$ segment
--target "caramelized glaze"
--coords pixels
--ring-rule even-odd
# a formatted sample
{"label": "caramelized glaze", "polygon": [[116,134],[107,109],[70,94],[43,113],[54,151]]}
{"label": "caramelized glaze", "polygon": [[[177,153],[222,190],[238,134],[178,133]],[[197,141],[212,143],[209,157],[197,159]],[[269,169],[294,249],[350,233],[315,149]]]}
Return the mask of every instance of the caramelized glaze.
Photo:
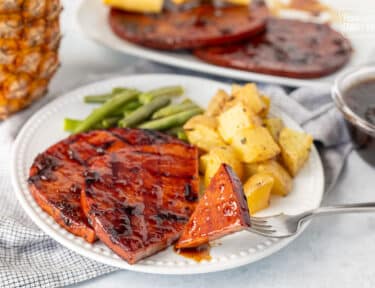
{"label": "caramelized glaze", "polygon": [[204,260],[209,261],[213,258],[211,257],[210,252],[210,246],[209,244],[205,244],[198,247],[181,249],[174,248],[174,250],[177,254],[189,259],[191,259],[197,262],[200,262]]}
{"label": "caramelized glaze", "polygon": [[212,179],[203,196],[199,201],[198,205],[186,226],[179,240],[176,245],[177,249],[197,247],[208,242],[238,231],[250,226],[250,217],[246,198],[243,191],[242,184],[229,165],[223,164]]}
{"label": "caramelized glaze", "polygon": [[352,53],[351,43],[339,33],[334,31],[329,25],[304,22],[296,20],[278,19],[268,20],[266,33],[257,36],[238,44],[230,44],[226,46],[216,46],[195,50],[195,55],[203,60],[213,64],[266,74],[297,78],[315,78],[324,76],[334,72],[346,64],[350,58]]}
{"label": "caramelized glaze", "polygon": [[[40,207],[50,215],[64,228],[75,235],[82,237],[89,242],[95,241],[95,234],[81,208],[80,194],[85,180],[84,172],[92,157],[100,155],[132,145],[158,144],[167,142],[174,143],[179,141],[160,133],[148,131],[124,129],[116,129],[108,131],[96,131],[74,135],[55,144],[36,157],[31,167],[28,181],[30,190],[33,196]],[[85,179],[89,179],[88,174]]]}
{"label": "caramelized glaze", "polygon": [[189,49],[211,45],[216,45],[228,43],[249,37],[263,31],[265,27],[265,19],[268,15],[268,11],[263,1],[252,1],[254,2],[250,10],[245,6],[233,6],[217,8],[209,4],[196,7],[187,10],[177,11],[165,11],[161,14],[151,15],[139,14],[118,10],[112,9],[109,16],[109,22],[112,29],[120,38],[145,46],[153,48],[166,50]]}
{"label": "caramelized glaze", "polygon": [[94,229],[99,239],[125,260],[132,264],[167,247],[177,240],[195,208],[198,197],[199,182],[198,161],[198,149],[181,142],[153,145],[133,146],[93,159],[86,177],[85,189],[82,190],[81,200],[83,209]]}

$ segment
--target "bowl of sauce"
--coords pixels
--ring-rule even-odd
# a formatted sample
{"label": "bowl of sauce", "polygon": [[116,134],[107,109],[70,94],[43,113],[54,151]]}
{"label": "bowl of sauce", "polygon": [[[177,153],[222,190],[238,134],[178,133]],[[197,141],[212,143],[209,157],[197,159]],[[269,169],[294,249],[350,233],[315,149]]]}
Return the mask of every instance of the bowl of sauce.
{"label": "bowl of sauce", "polygon": [[374,166],[375,166],[375,65],[352,69],[346,72],[341,75],[336,79],[335,84],[332,90],[332,97],[337,107],[343,114],[355,148],[364,160]]}

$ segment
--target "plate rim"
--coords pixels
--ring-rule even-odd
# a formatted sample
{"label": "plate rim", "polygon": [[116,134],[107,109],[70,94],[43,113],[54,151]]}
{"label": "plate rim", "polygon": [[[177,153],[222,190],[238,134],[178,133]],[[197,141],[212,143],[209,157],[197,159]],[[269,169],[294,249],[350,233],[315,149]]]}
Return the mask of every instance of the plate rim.
{"label": "plate rim", "polygon": [[[76,12],[76,22],[80,31],[90,39],[93,40],[100,45],[118,52],[145,59],[172,67],[176,67],[190,71],[227,78],[233,78],[244,81],[254,81],[272,84],[277,84],[292,87],[300,87],[327,88],[331,86],[334,80],[325,79],[325,77],[313,79],[302,79],[278,76],[259,73],[237,69],[227,67],[223,67],[204,62],[200,60],[197,62],[191,62],[187,59],[166,55],[161,51],[156,50],[138,45],[120,38],[120,40],[130,46],[126,47],[126,48],[110,43],[104,39],[97,33],[88,27],[83,23],[81,15],[86,12],[87,6],[98,0],[82,0]],[[351,66],[347,65],[335,73],[339,73]],[[117,36],[112,33],[113,36],[119,39]],[[107,7],[103,7],[103,9],[108,9]]]}
{"label": "plate rim", "polygon": [[[187,78],[193,81],[202,81],[212,85],[216,85],[230,87],[230,85],[209,79],[191,76],[170,74],[153,74],[124,75],[90,83],[64,93],[60,96],[50,102],[34,113],[25,123],[17,136],[12,148],[11,163],[11,180],[17,199],[28,216],[41,230],[63,246],[79,254],[80,255],[105,264],[122,269],[155,274],[178,275],[185,275],[209,273],[232,269],[258,261],[275,253],[294,241],[308,227],[309,223],[306,224],[297,235],[289,238],[277,240],[274,244],[261,252],[254,254],[250,257],[237,258],[236,261],[228,262],[214,263],[206,265],[200,265],[202,263],[195,263],[199,265],[188,265],[187,267],[170,267],[154,265],[144,265],[140,264],[130,265],[125,261],[120,259],[122,265],[117,265],[113,263],[114,259],[93,251],[83,250],[82,246],[89,245],[91,248],[91,244],[86,243],[82,239],[82,245],[78,245],[63,235],[70,235],[67,231],[62,235],[56,232],[43,218],[41,214],[34,210],[28,202],[24,191],[21,186],[22,179],[18,179],[17,152],[22,142],[23,137],[27,132],[29,127],[33,125],[40,117],[44,113],[54,107],[58,102],[62,102],[68,98],[74,98],[79,94],[81,90],[85,90],[91,87],[103,85],[108,82],[123,81],[126,79],[130,82],[132,78],[159,77]],[[325,176],[320,156],[314,144],[311,153],[315,153],[320,176],[318,186],[321,186],[321,192],[319,202],[321,204],[324,194],[324,180]],[[273,106],[278,113],[287,119],[297,123],[284,112],[277,107]],[[48,221],[54,221],[49,215]],[[31,194],[28,190],[26,193]]]}

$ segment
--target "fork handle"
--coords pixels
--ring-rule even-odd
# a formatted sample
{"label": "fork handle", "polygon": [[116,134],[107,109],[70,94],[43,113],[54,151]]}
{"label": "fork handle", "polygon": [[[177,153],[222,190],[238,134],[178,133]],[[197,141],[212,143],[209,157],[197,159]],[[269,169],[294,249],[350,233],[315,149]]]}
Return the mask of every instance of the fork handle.
{"label": "fork handle", "polygon": [[352,213],[364,213],[375,212],[375,202],[370,202],[366,203],[359,203],[353,204],[339,205],[322,207],[312,210],[305,212],[301,220],[304,221],[315,216],[320,216],[337,214]]}

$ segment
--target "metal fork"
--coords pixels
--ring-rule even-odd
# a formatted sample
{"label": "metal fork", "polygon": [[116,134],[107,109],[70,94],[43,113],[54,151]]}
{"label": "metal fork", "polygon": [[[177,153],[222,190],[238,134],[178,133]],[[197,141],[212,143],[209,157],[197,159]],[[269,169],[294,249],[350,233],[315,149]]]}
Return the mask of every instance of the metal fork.
{"label": "metal fork", "polygon": [[290,215],[282,214],[266,217],[251,217],[251,227],[247,230],[267,237],[276,238],[283,238],[292,236],[298,233],[304,222],[316,216],[321,216],[348,213],[358,213],[375,212],[375,202],[370,202],[368,203],[362,203],[342,205],[322,207],[295,215]]}

